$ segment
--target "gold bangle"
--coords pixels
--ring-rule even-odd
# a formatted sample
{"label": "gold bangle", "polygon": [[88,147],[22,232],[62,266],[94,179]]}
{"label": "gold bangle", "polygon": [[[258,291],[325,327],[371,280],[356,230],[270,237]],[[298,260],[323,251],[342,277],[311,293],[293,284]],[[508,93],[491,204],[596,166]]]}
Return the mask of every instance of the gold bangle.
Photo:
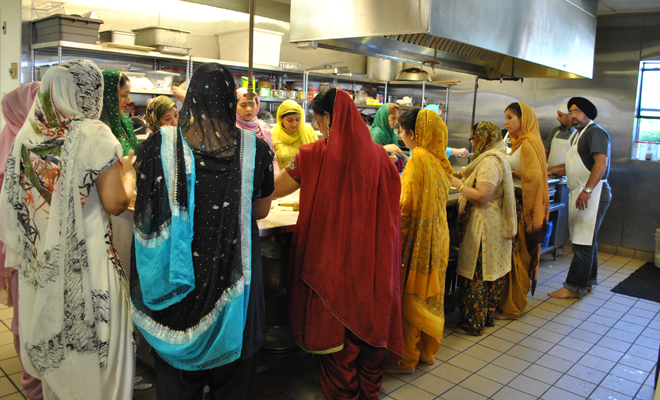
{"label": "gold bangle", "polygon": [[127,179],[133,182],[135,187],[136,185],[136,180],[132,177],[128,175],[124,175],[123,174],[122,179]]}
{"label": "gold bangle", "polygon": [[461,192],[462,188],[466,185],[463,184],[461,184],[458,189],[458,192],[461,193],[463,192]]}

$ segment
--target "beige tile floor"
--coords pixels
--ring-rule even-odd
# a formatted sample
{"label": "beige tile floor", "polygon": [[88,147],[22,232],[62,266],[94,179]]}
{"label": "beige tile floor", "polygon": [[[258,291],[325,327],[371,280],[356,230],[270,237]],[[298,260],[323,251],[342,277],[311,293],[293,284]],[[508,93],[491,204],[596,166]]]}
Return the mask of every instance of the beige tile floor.
{"label": "beige tile floor", "polygon": [[[601,282],[591,293],[580,300],[561,300],[548,298],[546,293],[561,287],[571,260],[571,254],[560,260],[543,260],[539,272],[539,284],[535,297],[530,297],[526,313],[518,321],[499,321],[480,338],[457,334],[447,328],[441,349],[436,355],[436,364],[420,366],[413,375],[386,375],[381,389],[381,399],[412,400],[533,399],[556,400],[589,399],[629,399],[650,400],[654,397],[653,382],[660,343],[660,304],[613,293],[609,290],[645,262],[601,252],[599,276]],[[321,392],[316,376],[313,357],[304,356],[292,363],[258,374],[257,399],[262,400],[312,400]],[[11,309],[0,307],[0,399],[22,399],[18,361],[11,342]],[[134,399],[156,399],[153,388],[146,391],[135,391]],[[146,382],[153,382],[153,375],[140,366],[138,372]],[[449,325],[458,318],[457,312],[447,316]]]}

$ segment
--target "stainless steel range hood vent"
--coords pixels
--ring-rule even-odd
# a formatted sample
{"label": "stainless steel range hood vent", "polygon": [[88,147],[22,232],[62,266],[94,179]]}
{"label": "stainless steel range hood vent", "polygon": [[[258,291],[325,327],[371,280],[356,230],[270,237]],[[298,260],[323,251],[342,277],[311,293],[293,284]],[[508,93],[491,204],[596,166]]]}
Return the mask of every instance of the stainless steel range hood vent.
{"label": "stainless steel range hood vent", "polygon": [[291,42],[318,41],[319,47],[405,62],[418,63],[434,60],[438,68],[470,73],[487,79],[538,77],[567,78],[592,77],[595,42],[597,0],[357,0],[312,1],[308,0],[291,0]]}

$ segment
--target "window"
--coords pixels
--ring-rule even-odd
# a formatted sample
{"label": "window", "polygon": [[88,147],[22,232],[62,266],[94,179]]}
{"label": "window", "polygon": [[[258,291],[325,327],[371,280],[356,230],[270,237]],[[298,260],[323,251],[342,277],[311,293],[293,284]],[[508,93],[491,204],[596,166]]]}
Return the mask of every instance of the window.
{"label": "window", "polygon": [[[636,134],[632,157],[634,159],[649,159],[658,160],[660,147],[660,61],[643,61],[640,66],[640,73],[638,95],[635,119],[635,127]],[[651,152],[654,153],[651,157],[647,157]]]}

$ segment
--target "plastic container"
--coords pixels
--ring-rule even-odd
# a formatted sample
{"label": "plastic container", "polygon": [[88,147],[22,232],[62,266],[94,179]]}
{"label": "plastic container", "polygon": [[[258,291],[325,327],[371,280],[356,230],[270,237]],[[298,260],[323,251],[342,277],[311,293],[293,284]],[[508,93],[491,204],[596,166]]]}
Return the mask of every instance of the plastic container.
{"label": "plastic container", "polygon": [[131,32],[126,32],[114,30],[110,30],[106,31],[99,32],[100,43],[104,43],[108,42],[112,43],[130,45],[135,45],[136,34]]}
{"label": "plastic container", "polygon": [[634,141],[633,143],[631,159],[639,159],[639,155],[640,141]]}
{"label": "plastic container", "polygon": [[189,31],[163,27],[152,26],[143,28],[133,29],[131,30],[137,35],[136,38],[135,44],[143,46],[173,46],[183,48],[187,48],[188,37],[190,33]]}
{"label": "plastic container", "polygon": [[[280,60],[280,50],[283,33],[260,29],[254,29],[254,36],[253,61],[255,64],[279,66]],[[249,31],[246,29],[220,33],[217,34],[220,56],[222,60],[241,62],[247,63],[249,56]]]}
{"label": "plastic container", "polygon": [[552,233],[553,227],[553,222],[549,221],[551,222],[548,222],[548,229],[546,234],[542,242],[542,247],[549,247],[549,244]]}
{"label": "plastic container", "polygon": [[145,71],[146,76],[152,83],[155,89],[159,89],[170,90],[174,79],[174,76],[178,76],[180,74],[164,71]]}
{"label": "plastic container", "polygon": [[103,21],[98,19],[93,19],[57,14],[46,18],[34,21],[34,25],[37,32],[37,39],[38,43],[44,43],[54,41],[68,41],[82,43],[95,44],[98,34],[99,28]]}
{"label": "plastic container", "polygon": [[43,3],[42,3],[37,6],[32,7],[33,17],[39,19],[46,18],[52,15],[57,14],[65,14],[64,6],[64,2],[56,2],[48,1]]}
{"label": "plastic container", "polygon": [[313,100],[318,94],[318,89],[316,88],[311,88],[308,90],[308,94],[307,99],[309,100]]}
{"label": "plastic container", "polygon": [[655,246],[654,265],[659,268],[660,268],[660,228],[658,228],[657,230],[656,228],[655,239]]}

